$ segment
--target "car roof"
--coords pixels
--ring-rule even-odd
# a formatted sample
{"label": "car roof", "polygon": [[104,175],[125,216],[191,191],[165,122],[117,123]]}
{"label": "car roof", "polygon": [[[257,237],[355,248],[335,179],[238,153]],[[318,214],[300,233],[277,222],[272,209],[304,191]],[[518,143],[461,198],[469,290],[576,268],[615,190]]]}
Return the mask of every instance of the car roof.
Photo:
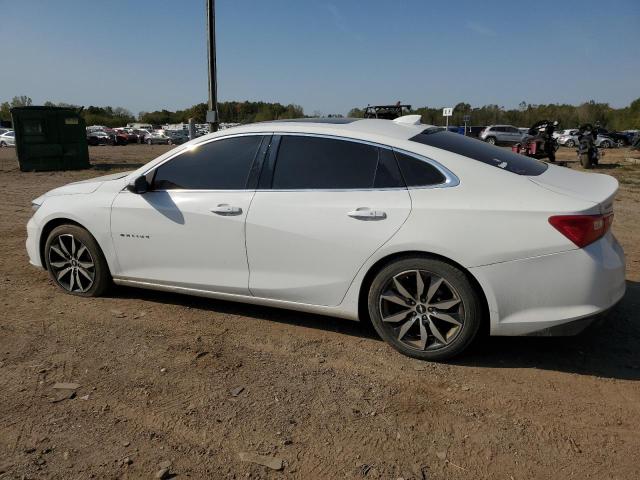
{"label": "car roof", "polygon": [[402,123],[397,121],[381,119],[325,118],[307,118],[303,119],[292,119],[255,123],[231,127],[219,132],[212,133],[199,138],[203,141],[220,136],[241,133],[277,132],[300,133],[314,133],[359,138],[370,138],[383,137],[396,140],[407,140],[429,127],[431,125]]}

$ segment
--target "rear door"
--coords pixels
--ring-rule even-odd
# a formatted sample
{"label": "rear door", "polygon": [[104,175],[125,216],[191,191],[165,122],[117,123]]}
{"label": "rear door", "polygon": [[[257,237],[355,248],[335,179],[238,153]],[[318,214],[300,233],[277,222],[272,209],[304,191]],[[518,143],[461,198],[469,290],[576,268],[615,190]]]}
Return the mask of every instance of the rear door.
{"label": "rear door", "polygon": [[340,303],[357,272],[369,256],[389,240],[405,221],[411,210],[410,197],[401,177],[393,152],[387,148],[347,139],[312,135],[285,134],[273,142],[268,161],[248,215],[246,228],[248,261],[250,272],[249,287],[254,296],[318,305],[334,306]]}

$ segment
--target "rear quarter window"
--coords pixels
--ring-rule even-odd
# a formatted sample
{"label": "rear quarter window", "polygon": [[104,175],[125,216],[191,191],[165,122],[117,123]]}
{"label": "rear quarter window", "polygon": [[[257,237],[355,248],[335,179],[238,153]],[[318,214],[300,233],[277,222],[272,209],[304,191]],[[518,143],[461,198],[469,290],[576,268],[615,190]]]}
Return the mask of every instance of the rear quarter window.
{"label": "rear quarter window", "polygon": [[434,129],[427,129],[409,140],[464,156],[471,159],[520,175],[537,176],[546,171],[547,165],[543,162],[518,154],[514,153],[507,149],[488,144],[484,142],[458,134]]}

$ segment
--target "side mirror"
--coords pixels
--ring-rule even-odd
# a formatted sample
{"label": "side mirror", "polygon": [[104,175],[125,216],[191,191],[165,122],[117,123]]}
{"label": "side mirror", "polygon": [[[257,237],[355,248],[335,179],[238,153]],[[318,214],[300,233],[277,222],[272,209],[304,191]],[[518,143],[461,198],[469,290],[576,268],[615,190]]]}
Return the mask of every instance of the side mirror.
{"label": "side mirror", "polygon": [[127,189],[131,192],[137,194],[142,194],[146,193],[149,189],[149,184],[147,180],[145,175],[143,175],[138,177],[127,185]]}

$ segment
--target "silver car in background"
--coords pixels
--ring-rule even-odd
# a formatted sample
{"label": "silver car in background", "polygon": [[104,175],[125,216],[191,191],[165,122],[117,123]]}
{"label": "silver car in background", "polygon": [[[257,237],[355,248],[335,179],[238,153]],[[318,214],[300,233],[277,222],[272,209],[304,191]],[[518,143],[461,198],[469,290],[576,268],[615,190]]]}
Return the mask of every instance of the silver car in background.
{"label": "silver car in background", "polygon": [[484,141],[491,144],[514,144],[522,141],[523,137],[525,136],[517,127],[510,125],[489,125],[479,134],[479,138]]}
{"label": "silver car in background", "polygon": [[[572,148],[579,144],[578,134],[578,130],[572,130],[573,133],[566,134],[562,135],[557,138],[558,145],[567,147]],[[603,135],[598,135],[594,143],[596,147],[607,149],[609,148],[616,147],[617,143],[611,138]]]}
{"label": "silver car in background", "polygon": [[0,147],[15,147],[15,132],[11,130],[7,131],[7,132],[0,135]]}

